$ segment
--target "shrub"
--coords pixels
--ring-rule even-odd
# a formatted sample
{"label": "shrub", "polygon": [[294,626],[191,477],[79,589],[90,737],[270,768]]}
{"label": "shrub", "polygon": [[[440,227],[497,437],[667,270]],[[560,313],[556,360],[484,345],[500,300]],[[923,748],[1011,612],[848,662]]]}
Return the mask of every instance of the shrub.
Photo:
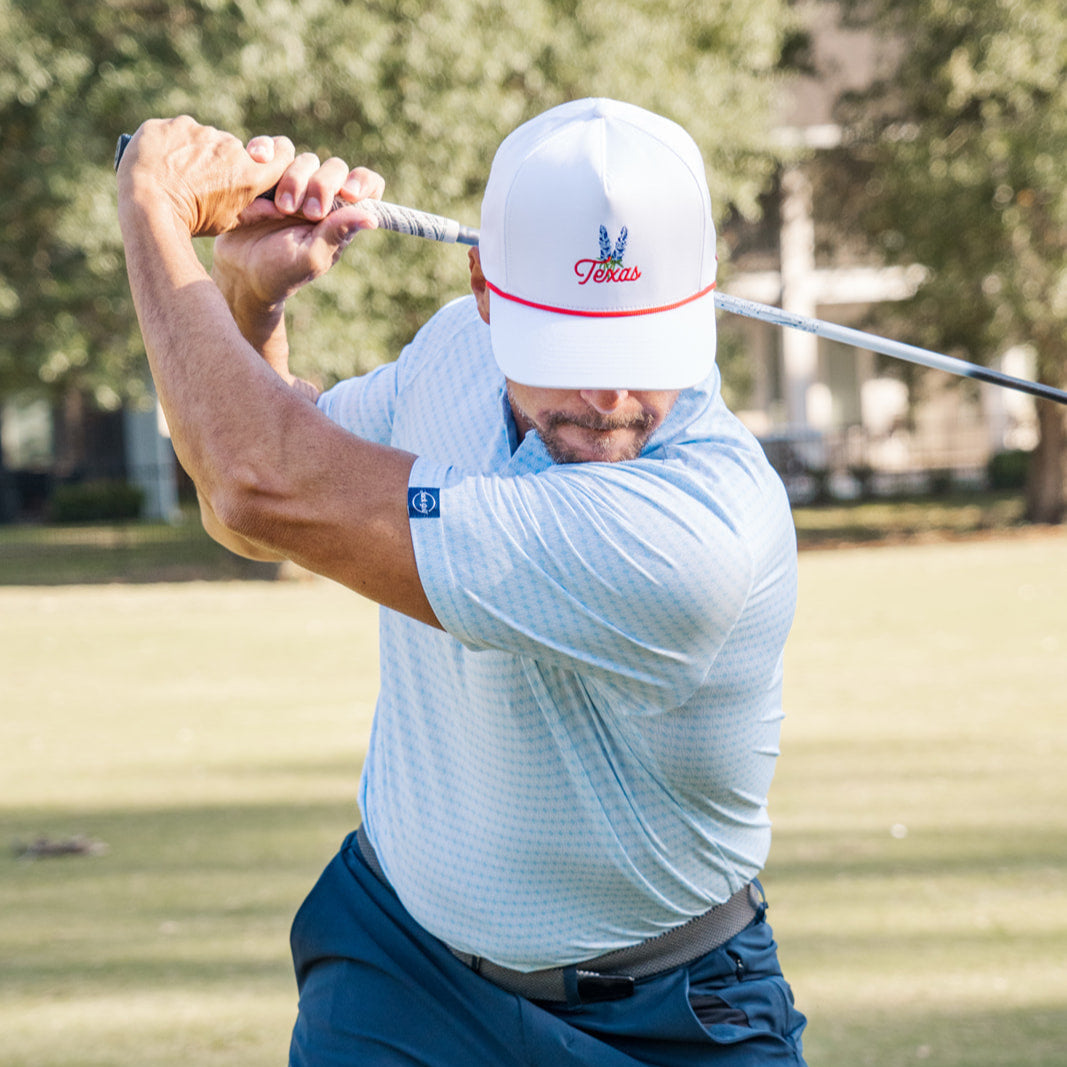
{"label": "shrub", "polygon": [[1011,490],[1020,490],[1025,487],[1031,454],[1028,450],[1008,450],[993,455],[989,461],[987,471],[990,489]]}
{"label": "shrub", "polygon": [[931,471],[929,477],[930,493],[935,496],[946,496],[951,492],[954,482],[954,475],[951,469],[938,468]]}
{"label": "shrub", "polygon": [[49,514],[51,521],[59,523],[72,523],[102,521],[126,521],[140,518],[144,500],[144,489],[120,480],[98,480],[59,486],[53,493],[49,503]]}

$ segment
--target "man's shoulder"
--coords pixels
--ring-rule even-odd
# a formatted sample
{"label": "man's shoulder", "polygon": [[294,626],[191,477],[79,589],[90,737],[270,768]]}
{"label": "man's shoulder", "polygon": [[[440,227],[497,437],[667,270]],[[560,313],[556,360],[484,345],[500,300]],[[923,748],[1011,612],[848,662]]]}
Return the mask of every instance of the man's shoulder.
{"label": "man's shoulder", "polygon": [[428,349],[446,345],[458,338],[463,338],[466,344],[488,347],[489,329],[481,319],[473,296],[469,295],[454,299],[442,307],[419,329],[412,346],[420,346]]}
{"label": "man's shoulder", "polygon": [[757,439],[722,401],[717,376],[706,383],[681,392],[668,419],[652,438],[642,458],[658,461],[669,471],[679,471],[681,477],[711,482],[718,487],[734,482],[777,481],[777,477]]}
{"label": "man's shoulder", "polygon": [[419,330],[398,358],[400,390],[436,370],[451,375],[465,375],[481,373],[483,368],[493,364],[488,328],[478,314],[473,296],[457,298],[441,307]]}

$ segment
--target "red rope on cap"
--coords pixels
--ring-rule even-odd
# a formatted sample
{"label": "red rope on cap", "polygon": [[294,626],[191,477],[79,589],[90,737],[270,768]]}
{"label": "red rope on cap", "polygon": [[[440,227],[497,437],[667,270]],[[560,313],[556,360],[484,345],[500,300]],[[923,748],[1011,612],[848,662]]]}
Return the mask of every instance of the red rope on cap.
{"label": "red rope on cap", "polygon": [[558,314],[592,318],[606,318],[640,316],[673,310],[704,297],[717,287],[715,281],[696,294],[674,303],[649,308],[612,311],[602,311],[564,308],[530,301],[506,292],[487,280],[486,285],[489,290],[502,298],[530,308]]}

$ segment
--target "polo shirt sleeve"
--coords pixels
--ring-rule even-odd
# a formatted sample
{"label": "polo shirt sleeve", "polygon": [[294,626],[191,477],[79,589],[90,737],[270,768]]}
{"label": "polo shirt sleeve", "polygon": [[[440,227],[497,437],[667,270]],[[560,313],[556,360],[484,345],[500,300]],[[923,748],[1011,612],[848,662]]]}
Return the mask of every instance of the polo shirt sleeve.
{"label": "polo shirt sleeve", "polygon": [[574,464],[514,477],[465,475],[420,458],[413,469],[408,492],[432,488],[440,505],[429,513],[412,510],[411,529],[421,581],[440,623],[469,650],[499,650],[533,659],[540,665],[580,671],[592,684],[625,693],[628,701],[654,708],[681,705],[702,684],[742,612],[753,583],[753,562],[739,528],[715,502],[686,484],[684,470],[665,477],[663,465],[654,463]]}

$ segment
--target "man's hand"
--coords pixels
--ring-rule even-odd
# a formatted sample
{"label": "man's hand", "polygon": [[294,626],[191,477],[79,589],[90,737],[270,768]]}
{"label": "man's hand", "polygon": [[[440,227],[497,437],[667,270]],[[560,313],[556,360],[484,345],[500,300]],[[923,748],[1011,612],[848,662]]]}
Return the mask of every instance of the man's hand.
{"label": "man's hand", "polygon": [[[119,167],[120,199],[156,211],[164,209],[189,236],[217,235],[212,275],[243,334],[285,380],[299,385],[289,372],[283,312],[286,298],[327,271],[359,230],[377,227],[376,217],[358,205],[358,200],[381,197],[385,180],[365,167],[352,170],[336,156],[323,163],[312,153],[297,155],[288,137],[255,137],[245,147],[237,138],[184,117],[146,122],[128,145]],[[258,197],[275,185],[274,201]]]}
{"label": "man's hand", "polygon": [[[361,199],[381,197],[385,180],[365,168],[350,170],[345,162],[335,156],[320,164],[317,156],[307,153],[299,155],[288,165],[277,186],[274,201],[256,200],[241,213],[239,224],[215,241],[213,277],[237,315],[242,308],[251,311],[254,304],[266,310],[278,305],[304,285],[325,273],[336,261],[359,230],[377,226],[375,217],[357,204]],[[278,139],[258,137],[248,143],[248,157],[266,166],[279,151]]]}
{"label": "man's hand", "polygon": [[172,210],[176,223],[192,236],[215,236],[238,226],[242,211],[258,196],[276,184],[295,155],[292,143],[286,138],[271,138],[272,150],[256,160],[237,138],[183,116],[170,120],[150,120],[141,126],[127,148],[118,169],[119,199],[129,198],[147,206],[167,206]]}

